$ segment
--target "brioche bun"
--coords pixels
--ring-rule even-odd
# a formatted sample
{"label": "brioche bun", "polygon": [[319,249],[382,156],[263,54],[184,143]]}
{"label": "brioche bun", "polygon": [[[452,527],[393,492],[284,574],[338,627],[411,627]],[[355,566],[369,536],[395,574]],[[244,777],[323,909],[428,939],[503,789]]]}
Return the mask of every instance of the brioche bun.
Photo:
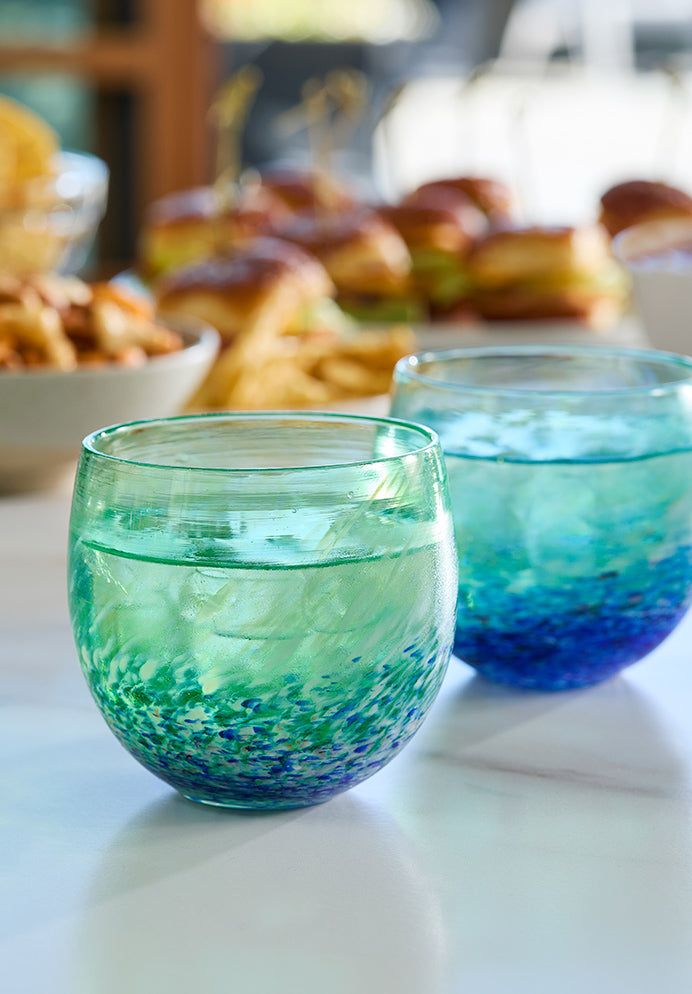
{"label": "brioche bun", "polygon": [[461,176],[430,181],[421,185],[409,194],[409,199],[424,201],[438,197],[446,191],[452,190],[463,195],[495,225],[507,223],[511,220],[514,212],[514,202],[512,194],[508,186],[500,181],[490,178],[470,176]]}
{"label": "brioche bun", "polygon": [[331,174],[318,170],[304,170],[286,167],[276,167],[262,170],[260,174],[261,187],[282,203],[291,212],[313,212],[323,210],[347,210],[355,206],[356,198],[344,183]]}
{"label": "brioche bun", "polygon": [[410,288],[411,258],[404,239],[388,220],[372,209],[361,207],[346,212],[318,215],[303,213],[275,226],[273,233],[300,246],[318,258],[331,277],[339,292],[384,295],[406,293]]}
{"label": "brioche bun", "polygon": [[692,197],[682,190],[662,182],[643,180],[633,180],[618,184],[608,189],[601,197],[599,220],[612,237],[627,228],[645,221],[692,216]]}
{"label": "brioche bun", "polygon": [[334,296],[334,286],[327,272],[318,260],[295,245],[268,237],[251,240],[224,255],[215,256],[182,268],[162,281],[156,291],[157,309],[164,318],[196,317],[216,327],[227,345],[239,336],[265,327],[275,333],[277,329],[286,330],[293,324],[300,309],[321,298]]}
{"label": "brioche bun", "polygon": [[433,198],[429,201],[404,200],[398,204],[380,206],[377,211],[398,230],[410,250],[433,248],[444,252],[462,255],[468,251],[475,240],[487,231],[487,223],[483,214],[469,200],[441,199],[437,201]]}

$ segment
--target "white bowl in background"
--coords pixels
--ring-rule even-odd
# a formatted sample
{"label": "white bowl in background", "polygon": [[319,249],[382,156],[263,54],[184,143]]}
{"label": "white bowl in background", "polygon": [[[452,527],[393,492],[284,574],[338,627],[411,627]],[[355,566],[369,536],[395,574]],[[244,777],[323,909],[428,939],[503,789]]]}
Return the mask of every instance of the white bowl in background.
{"label": "white bowl in background", "polygon": [[150,358],[143,365],[130,367],[122,365],[84,366],[73,371],[60,371],[45,367],[0,372],[0,493],[16,493],[51,487],[72,471],[79,455],[82,439],[93,430],[119,422],[169,416],[180,412],[207,374],[217,354],[220,339],[216,330],[197,322],[170,322],[170,326],[181,334],[186,346],[177,352]]}
{"label": "white bowl in background", "polygon": [[623,231],[613,239],[613,252],[630,274],[634,303],[650,346],[656,349],[687,355],[692,355],[692,217],[642,222]]}

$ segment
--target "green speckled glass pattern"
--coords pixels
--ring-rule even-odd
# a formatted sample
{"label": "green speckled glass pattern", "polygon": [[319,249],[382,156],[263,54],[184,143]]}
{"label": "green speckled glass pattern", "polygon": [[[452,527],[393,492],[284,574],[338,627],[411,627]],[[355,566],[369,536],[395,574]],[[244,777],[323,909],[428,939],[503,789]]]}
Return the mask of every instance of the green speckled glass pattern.
{"label": "green speckled glass pattern", "polygon": [[430,430],[404,422],[334,415],[226,414],[187,417],[116,426],[86,438],[75,483],[69,542],[69,603],[79,660],[96,703],[116,737],[139,762],[190,799],[229,807],[278,809],[321,802],[380,770],[413,735],[434,701],[448,663],[453,638],[457,566],[444,466],[436,436]]}

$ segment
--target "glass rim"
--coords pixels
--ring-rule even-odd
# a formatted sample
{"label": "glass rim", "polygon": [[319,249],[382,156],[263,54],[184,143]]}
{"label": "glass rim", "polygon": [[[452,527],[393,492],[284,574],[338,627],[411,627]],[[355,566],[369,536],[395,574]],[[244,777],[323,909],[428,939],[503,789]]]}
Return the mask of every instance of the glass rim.
{"label": "glass rim", "polygon": [[[396,362],[393,383],[402,382],[399,377],[448,392],[525,396],[531,394],[543,397],[583,397],[630,396],[667,393],[692,382],[692,357],[661,350],[613,346],[528,344],[512,344],[462,347],[423,350],[403,357]],[[684,369],[688,374],[678,379],[651,385],[612,387],[601,389],[579,389],[553,388],[539,390],[534,386],[525,387],[498,383],[494,385],[457,382],[438,378],[421,370],[422,363],[445,362],[456,359],[520,358],[530,357],[589,358],[601,361],[615,358],[635,360],[641,363],[654,363],[664,367]]]}
{"label": "glass rim", "polygon": [[[264,475],[270,474],[283,475],[290,473],[362,467],[390,463],[412,456],[418,456],[441,447],[438,434],[435,430],[415,422],[397,418],[332,412],[291,410],[293,411],[250,411],[208,412],[138,420],[113,424],[93,431],[83,438],[81,449],[93,456],[126,466],[193,474],[215,474],[225,476],[235,476],[251,474]],[[408,450],[395,455],[382,455],[374,458],[269,467],[255,466],[235,467],[213,466],[193,466],[140,460],[102,451],[95,444],[98,439],[145,428],[187,422],[198,424],[205,422],[272,422],[287,421],[329,424],[348,423],[395,425],[404,428],[424,440],[424,444],[414,445]]]}

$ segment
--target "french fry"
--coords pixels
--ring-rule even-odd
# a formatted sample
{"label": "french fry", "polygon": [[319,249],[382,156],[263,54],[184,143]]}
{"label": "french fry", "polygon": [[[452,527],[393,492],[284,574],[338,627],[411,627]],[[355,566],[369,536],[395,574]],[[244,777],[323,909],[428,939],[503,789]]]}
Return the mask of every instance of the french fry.
{"label": "french fry", "polygon": [[[138,294],[120,285],[106,281],[98,282],[87,288],[94,300],[98,302],[106,302],[115,304],[122,310],[151,322],[155,318],[154,303],[142,294]],[[90,303],[90,298],[80,300],[72,298],[72,302],[84,305]]]}
{"label": "french fry", "polygon": [[59,312],[50,306],[30,307],[17,303],[0,304],[0,324],[6,331],[15,336],[20,345],[24,344],[31,363],[35,364],[36,359],[62,370],[73,369],[77,364],[76,348],[63,332]]}
{"label": "french fry", "polygon": [[146,354],[164,354],[180,349],[182,342],[175,332],[129,313],[121,308],[114,302],[108,300],[100,301],[96,299],[91,310],[91,316],[96,344],[106,354],[116,359],[129,348],[138,347]]}
{"label": "french fry", "polygon": [[52,274],[33,275],[22,280],[0,273],[0,367],[7,370],[29,366],[43,365],[62,370],[70,370],[83,363],[93,365],[111,362],[123,365],[139,365],[150,356],[166,354],[181,349],[185,343],[179,334],[155,321],[152,306],[127,290],[110,284],[89,285],[75,277],[63,277]]}
{"label": "french fry", "polygon": [[380,330],[372,330],[352,335],[342,340],[342,349],[352,355],[373,356],[378,356],[395,361],[413,347],[415,343],[415,338],[411,329],[407,326],[403,325]]}
{"label": "french fry", "polygon": [[292,362],[280,357],[269,361],[258,369],[247,372],[237,381],[231,400],[234,405],[243,409],[264,409],[274,407],[287,407],[291,408],[318,405],[328,402],[331,398],[331,393],[327,385],[315,379],[301,370]]}
{"label": "french fry", "polygon": [[15,346],[14,340],[9,337],[5,338],[2,337],[2,329],[0,329],[0,368],[13,369],[21,368],[22,363],[22,358]]}
{"label": "french fry", "polygon": [[85,307],[90,304],[94,296],[92,287],[77,277],[63,277],[52,274],[37,274],[27,278],[25,285],[25,293],[34,291],[43,302],[53,307],[62,314],[68,311],[73,305]]}
{"label": "french fry", "polygon": [[389,390],[393,368],[398,359],[412,351],[414,338],[410,329],[403,327],[340,337],[336,334],[300,337],[281,335],[273,325],[264,321],[247,328],[242,336],[224,350],[206,380],[199,389],[190,406],[192,410],[292,408],[324,406],[338,400],[385,393]]}
{"label": "french fry", "polygon": [[347,357],[337,356],[323,359],[319,366],[319,373],[324,380],[338,386],[348,395],[357,396],[361,395],[365,396],[386,393],[391,381],[391,373],[386,371],[371,369],[361,363]]}

